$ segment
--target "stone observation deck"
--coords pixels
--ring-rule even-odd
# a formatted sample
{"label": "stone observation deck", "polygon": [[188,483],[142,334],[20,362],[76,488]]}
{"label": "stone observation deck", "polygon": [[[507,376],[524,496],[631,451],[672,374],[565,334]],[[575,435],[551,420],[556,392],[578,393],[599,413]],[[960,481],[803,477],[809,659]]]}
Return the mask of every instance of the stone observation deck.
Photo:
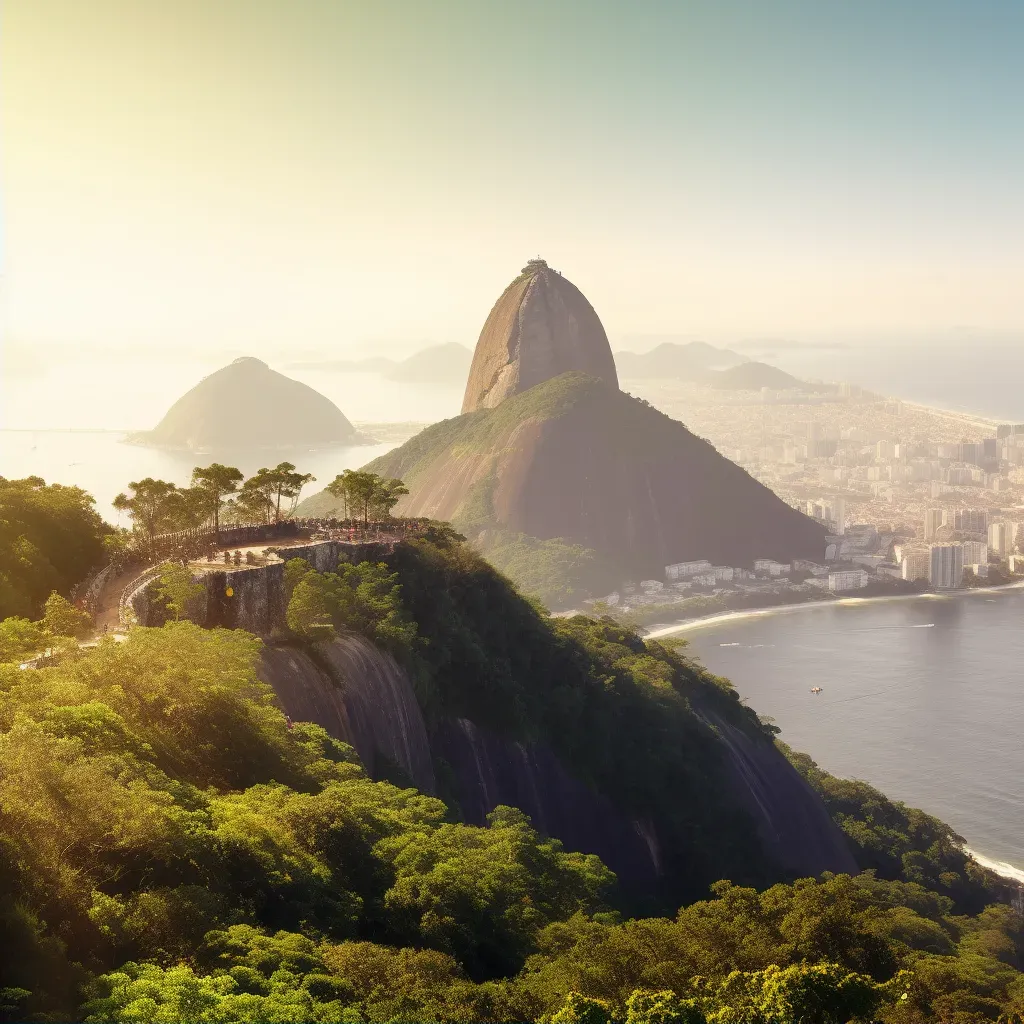
{"label": "stone observation deck", "polygon": [[[411,534],[407,532],[332,530],[310,537],[298,537],[269,545],[262,543],[224,550],[203,559],[193,559],[187,563],[195,578],[205,589],[189,603],[188,618],[207,628],[241,629],[260,635],[267,635],[284,625],[286,608],[284,581],[284,568],[287,561],[296,558],[304,559],[315,569],[322,572],[335,570],[340,561],[356,562],[382,559]],[[166,607],[155,589],[161,567],[154,566],[141,573],[125,587],[120,604],[120,625],[161,626],[168,618]]]}

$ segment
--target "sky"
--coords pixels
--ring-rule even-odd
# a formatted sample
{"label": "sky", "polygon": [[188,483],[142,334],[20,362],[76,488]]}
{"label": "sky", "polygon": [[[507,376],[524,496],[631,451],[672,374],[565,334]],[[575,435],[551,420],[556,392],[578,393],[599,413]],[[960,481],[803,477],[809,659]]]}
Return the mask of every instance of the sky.
{"label": "sky", "polygon": [[0,333],[12,367],[20,360],[250,352],[265,358],[407,354],[428,343],[474,342],[490,306],[527,259],[540,254],[583,289],[618,348],[676,335],[722,342],[761,337],[823,340],[884,335],[911,341],[949,330],[1011,337],[1024,326],[1024,60],[1024,4],[1008,0],[772,0],[515,0],[4,0],[0,9]]}

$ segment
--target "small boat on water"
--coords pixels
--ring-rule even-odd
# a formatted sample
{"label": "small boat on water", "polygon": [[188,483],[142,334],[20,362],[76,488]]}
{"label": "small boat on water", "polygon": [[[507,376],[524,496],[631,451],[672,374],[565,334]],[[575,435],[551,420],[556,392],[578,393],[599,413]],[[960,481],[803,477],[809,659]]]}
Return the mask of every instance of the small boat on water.
{"label": "small boat on water", "polygon": [[819,686],[815,686],[810,689],[811,694],[819,694],[823,692],[823,688]]}

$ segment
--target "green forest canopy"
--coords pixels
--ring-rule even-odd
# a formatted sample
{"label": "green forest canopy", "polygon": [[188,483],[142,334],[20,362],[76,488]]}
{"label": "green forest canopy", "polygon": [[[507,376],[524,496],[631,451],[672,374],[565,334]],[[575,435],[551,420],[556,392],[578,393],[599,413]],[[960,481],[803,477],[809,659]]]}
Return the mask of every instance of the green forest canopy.
{"label": "green forest canopy", "polygon": [[[1024,1013],[1024,919],[998,882],[970,861],[950,828],[859,783],[837,780],[789,752],[848,837],[864,874],[767,885],[750,832],[721,813],[690,705],[704,702],[748,730],[767,731],[727,685],[674,651],[608,620],[548,620],[450,532],[440,528],[398,549],[387,564],[344,565],[326,574],[294,561],[286,567],[295,642],[315,642],[309,626],[358,630],[393,652],[410,669],[427,715],[462,714],[507,733],[549,743],[575,772],[620,802],[656,800],[668,834],[696,829],[704,854],[675,879],[679,911],[626,920],[614,877],[601,862],[539,835],[515,808],[496,808],[485,828],[466,825],[439,799],[368,778],[352,750],[312,724],[289,724],[255,671],[262,644],[254,636],[176,622],[83,652],[70,646],[55,666],[33,671],[0,665],[0,949],[0,1020],[193,1021],[580,1021],[804,1022],[862,1020],[971,1024]],[[37,501],[58,521],[96,526],[88,496],[36,482],[3,482],[8,505],[30,520]],[[54,631],[79,628],[56,602],[49,617]]]}
{"label": "green forest canopy", "polygon": [[103,561],[104,538],[112,532],[95,510],[93,498],[80,488],[56,484],[48,485],[39,477],[11,480],[0,477],[0,619],[12,616],[33,618],[42,614],[44,601],[54,591],[65,594]]}
{"label": "green forest canopy", "polygon": [[[0,670],[0,941],[9,954],[0,963],[6,1019],[259,1021],[534,1020],[553,1013],[557,1020],[838,1021],[864,1009],[885,1021],[982,1021],[1023,1005],[1024,923],[1012,906],[994,903],[974,915],[957,915],[952,901],[913,881],[841,876],[773,886],[762,892],[725,883],[673,916],[621,921],[611,909],[613,878],[595,857],[572,853],[535,833],[520,811],[498,808],[484,829],[454,822],[442,801],[367,778],[351,750],[313,725],[289,726],[254,671],[260,642],[242,632],[207,631],[186,622],[134,631],[123,645],[108,640],[84,656],[41,671]],[[637,1016],[655,1005],[678,1016]],[[822,1016],[797,1016],[794,1007],[809,1005]]]}

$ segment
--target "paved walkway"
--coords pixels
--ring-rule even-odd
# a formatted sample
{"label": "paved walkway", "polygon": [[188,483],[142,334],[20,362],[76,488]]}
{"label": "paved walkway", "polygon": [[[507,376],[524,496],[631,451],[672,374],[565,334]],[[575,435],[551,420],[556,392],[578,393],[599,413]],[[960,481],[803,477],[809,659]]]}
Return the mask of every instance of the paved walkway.
{"label": "paved walkway", "polygon": [[97,636],[120,628],[120,604],[124,589],[145,570],[146,566],[137,565],[111,578],[105,583],[100,592],[97,610],[94,615],[95,632]]}

